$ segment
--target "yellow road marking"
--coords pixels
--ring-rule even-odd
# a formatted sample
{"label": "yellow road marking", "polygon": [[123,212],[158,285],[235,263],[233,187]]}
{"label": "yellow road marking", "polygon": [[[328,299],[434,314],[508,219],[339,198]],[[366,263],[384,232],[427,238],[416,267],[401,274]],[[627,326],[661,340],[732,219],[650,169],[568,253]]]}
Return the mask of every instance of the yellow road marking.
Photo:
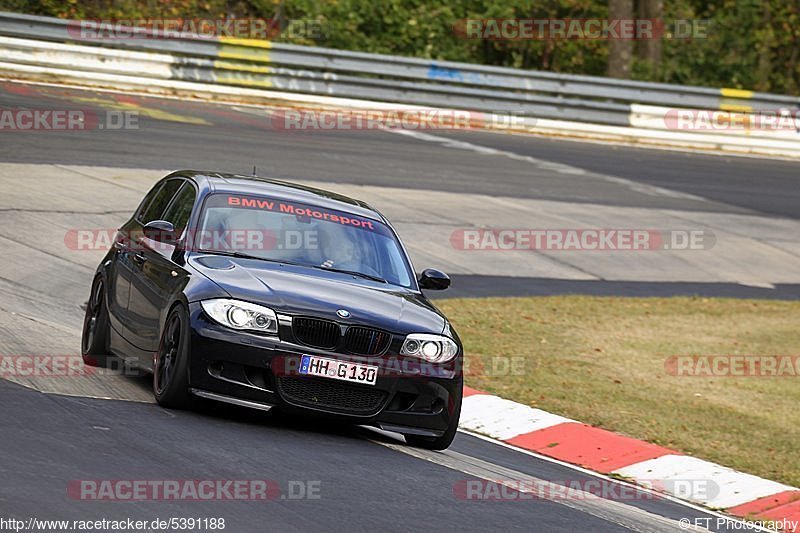
{"label": "yellow road marking", "polygon": [[263,66],[256,66],[247,64],[230,62],[231,61],[226,61],[214,60],[214,69],[220,69],[255,73],[264,74],[268,74],[272,71],[271,67]]}
{"label": "yellow road marking", "polygon": [[219,41],[225,45],[234,45],[248,47],[268,49],[272,47],[272,41],[253,39],[220,36]]}
{"label": "yellow road marking", "polygon": [[220,37],[220,49],[217,54],[219,58],[232,59],[238,59],[248,61],[254,61],[267,63],[270,62],[270,55],[269,51],[272,46],[271,41],[228,37]]}
{"label": "yellow road marking", "polygon": [[748,99],[752,97],[754,93],[753,91],[737,89],[723,88],[720,91],[723,97]]}
{"label": "yellow road marking", "polygon": [[739,112],[752,112],[753,110],[752,106],[734,104],[720,103],[720,110],[726,111]]}

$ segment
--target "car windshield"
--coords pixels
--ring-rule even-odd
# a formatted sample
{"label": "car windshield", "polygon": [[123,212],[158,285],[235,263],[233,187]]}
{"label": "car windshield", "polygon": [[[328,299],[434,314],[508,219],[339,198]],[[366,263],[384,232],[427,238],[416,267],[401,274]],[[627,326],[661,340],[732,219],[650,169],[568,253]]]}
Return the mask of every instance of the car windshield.
{"label": "car windshield", "polygon": [[206,199],[192,248],[201,251],[247,256],[265,260],[285,262],[320,269],[348,272],[358,276],[408,288],[413,287],[411,270],[397,238],[389,227],[377,220],[311,205],[259,196],[224,194],[212,194]]}

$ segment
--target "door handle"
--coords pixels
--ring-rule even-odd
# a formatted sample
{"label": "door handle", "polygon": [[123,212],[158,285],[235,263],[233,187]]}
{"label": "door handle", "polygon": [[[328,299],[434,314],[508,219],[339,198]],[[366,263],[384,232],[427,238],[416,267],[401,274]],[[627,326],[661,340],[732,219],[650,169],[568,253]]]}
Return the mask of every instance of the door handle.
{"label": "door handle", "polygon": [[118,229],[115,235],[113,243],[113,248],[117,250],[127,250],[128,248],[127,238],[126,234],[122,229]]}
{"label": "door handle", "polygon": [[146,257],[142,252],[138,252],[133,255],[133,262],[139,265],[141,265],[146,261]]}

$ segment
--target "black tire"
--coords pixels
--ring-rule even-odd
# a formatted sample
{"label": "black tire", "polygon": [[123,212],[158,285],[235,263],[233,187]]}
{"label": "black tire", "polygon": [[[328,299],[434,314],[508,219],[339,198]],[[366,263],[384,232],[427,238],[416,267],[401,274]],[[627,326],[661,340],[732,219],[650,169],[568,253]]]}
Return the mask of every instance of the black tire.
{"label": "black tire", "polygon": [[98,276],[94,280],[89,300],[87,304],[82,335],[81,350],[83,361],[87,366],[106,367],[109,359],[109,318],[105,295],[105,288],[102,276]]}
{"label": "black tire", "polygon": [[454,439],[458,429],[462,400],[462,396],[459,395],[449,426],[443,435],[439,437],[424,437],[416,435],[405,435],[406,443],[412,446],[432,450],[443,450],[448,448]]}
{"label": "black tire", "polygon": [[163,407],[174,409],[189,409],[192,405],[192,398],[189,388],[189,330],[188,317],[184,309],[180,304],[172,309],[167,318],[163,330],[158,350],[155,355],[153,369],[153,392],[157,403]]}

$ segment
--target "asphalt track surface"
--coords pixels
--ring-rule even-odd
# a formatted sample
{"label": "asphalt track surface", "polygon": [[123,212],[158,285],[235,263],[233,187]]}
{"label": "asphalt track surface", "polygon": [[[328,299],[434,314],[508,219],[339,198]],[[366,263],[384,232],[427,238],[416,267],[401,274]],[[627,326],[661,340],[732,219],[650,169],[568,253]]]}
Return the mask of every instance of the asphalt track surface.
{"label": "asphalt track surface", "polygon": [[[364,429],[326,426],[318,423],[286,421],[235,408],[206,406],[198,412],[171,412],[152,404],[44,394],[1,380],[0,442],[6,454],[0,470],[0,513],[23,521],[31,517],[52,520],[149,520],[176,517],[224,518],[230,532],[356,530],[420,531],[432,528],[457,531],[511,530],[542,531],[680,531],[676,521],[669,526],[646,518],[639,525],[630,525],[626,515],[603,517],[571,508],[573,502],[543,499],[467,500],[456,496],[456,486],[476,477],[407,454],[382,444],[392,440]],[[67,494],[69,481],[86,480],[269,480],[277,483],[281,494],[264,501],[86,501]],[[458,454],[560,484],[585,483],[589,475],[461,433],[446,454]],[[671,520],[710,518],[713,531],[734,531],[734,525],[716,526],[716,517],[674,502],[639,494],[623,504]],[[314,498],[295,498],[303,489],[289,489],[309,482]]]}
{"label": "asphalt track surface", "polygon": [[[409,454],[390,436],[378,435],[363,428],[344,428],[282,419],[208,404],[196,412],[167,411],[149,403],[41,393],[0,379],[0,445],[5,453],[0,465],[0,517],[83,520],[132,518],[136,520],[177,517],[226,518],[226,531],[418,530],[433,528],[451,530],[515,529],[533,531],[678,531],[677,523],[661,519],[712,517],[710,530],[736,530],[734,526],[718,527],[712,515],[667,499],[637,498],[623,502],[607,500],[604,511],[575,502],[540,499],[516,501],[464,501],[453,492],[459,482],[478,479],[466,465],[489,465],[558,483],[586,480],[590,474],[460,432],[447,453]],[[628,180],[670,188],[670,171],[686,194],[651,196],[618,182],[571,174],[567,180],[562,167],[542,165],[534,179],[512,158],[485,159],[463,145],[452,147],[382,131],[300,132],[277,131],[254,117],[252,109],[150,98],[119,98],[88,91],[8,85],[0,86],[0,108],[74,109],[76,104],[91,110],[119,109],[140,111],[139,130],[109,131],[0,133],[0,162],[97,165],[136,168],[209,168],[248,173],[255,164],[260,174],[339,183],[382,185],[651,208],[694,209],[700,205],[692,196],[703,192],[703,208],[725,213],[753,213],[796,218],[798,188],[792,185],[798,164],[657,152],[475,133],[442,133],[443,137],[528,152],[539,159],[578,165],[604,165],[591,171],[627,176]],[[276,481],[284,496],[267,502],[203,501],[110,502],[74,500],[65,490],[71,479],[268,479]],[[36,316],[15,317],[0,343],[18,353],[35,352],[33,339],[43,343],[50,325],[71,340],[77,333],[75,311],[68,321],[59,319],[60,308],[43,306]],[[520,291],[518,279],[465,278],[465,294],[488,295]],[[293,483],[315,482],[319,498],[291,499],[287,488]],[[630,173],[628,156],[659,171],[646,180]],[[29,284],[59,274],[40,265],[30,269]],[[770,187],[746,178],[757,168],[770,179]],[[660,292],[651,284],[629,289],[646,295]],[[130,387],[145,390],[147,380],[127,378]],[[586,292],[615,290],[590,281]],[[14,258],[0,258],[0,270],[7,269]],[[736,185],[727,188],[723,176],[729,172]],[[7,300],[0,305],[7,313],[17,300]],[[43,199],[59,191],[41,191]],[[549,280],[531,280],[543,288]],[[571,293],[573,284],[557,288]],[[695,173],[698,164],[710,170]]]}

